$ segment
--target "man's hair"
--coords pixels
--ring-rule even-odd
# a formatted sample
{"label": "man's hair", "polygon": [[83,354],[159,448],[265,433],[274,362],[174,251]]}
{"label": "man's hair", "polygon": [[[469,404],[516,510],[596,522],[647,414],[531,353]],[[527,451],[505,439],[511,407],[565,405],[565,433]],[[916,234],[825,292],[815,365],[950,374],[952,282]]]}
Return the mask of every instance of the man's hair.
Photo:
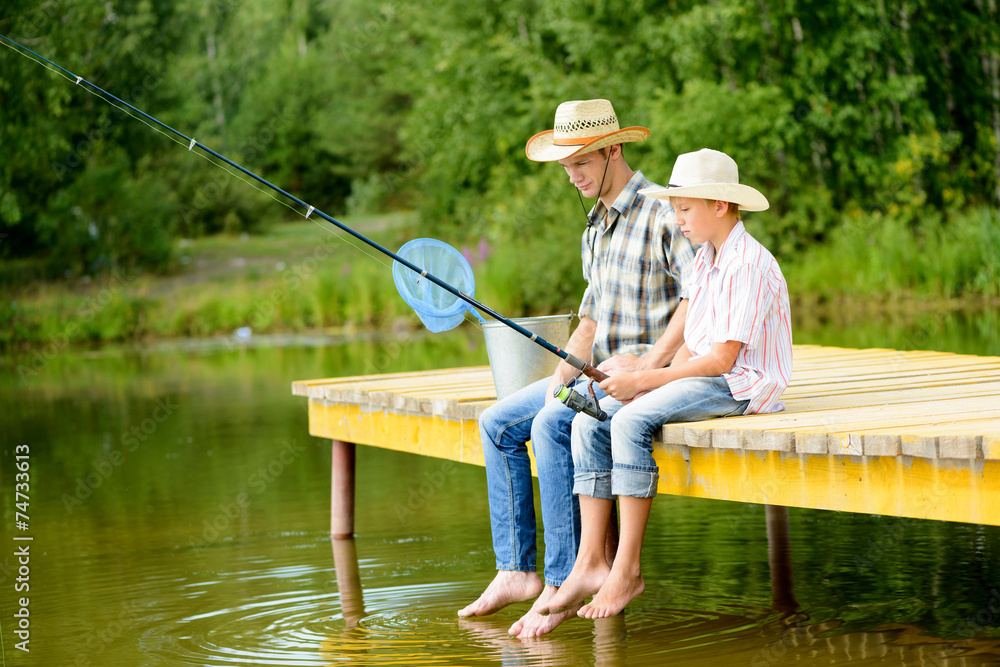
{"label": "man's hair", "polygon": [[[610,150],[610,147],[604,147],[596,150],[602,157],[606,158],[609,153],[605,152]],[[624,149],[624,144],[617,144],[620,149],[620,154],[623,155]]]}

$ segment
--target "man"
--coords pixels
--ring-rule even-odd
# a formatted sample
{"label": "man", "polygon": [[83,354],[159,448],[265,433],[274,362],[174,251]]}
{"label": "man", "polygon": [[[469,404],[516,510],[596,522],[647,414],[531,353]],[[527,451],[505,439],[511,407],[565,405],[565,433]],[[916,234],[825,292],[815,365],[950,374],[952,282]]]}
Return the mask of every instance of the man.
{"label": "man", "polygon": [[[582,242],[583,274],[588,284],[579,311],[580,322],[564,349],[606,371],[660,368],[667,365],[681,344],[686,306],[681,289],[696,256],[690,242],[677,231],[669,204],[639,195],[639,189],[654,186],[639,172],[633,172],[623,158],[623,143],[648,139],[649,131],[639,126],[620,129],[616,114],[607,99],[565,102],[556,109],[554,129],[538,133],[527,142],[526,156],[533,161],[560,163],[580,195],[598,200],[589,214]],[[497,576],[477,600],[457,613],[463,617],[490,614],[514,602],[537,598],[531,610],[510,628],[510,634],[523,638],[545,634],[576,613],[579,604],[559,613],[539,614],[571,571],[580,539],[579,504],[573,494],[571,423],[577,413],[551,397],[558,384],[570,385],[579,371],[561,361],[551,378],[524,388],[487,409],[479,420],[485,458]],[[537,466],[545,536],[545,581],[536,572],[535,520],[531,471],[526,442],[531,439]],[[653,353],[638,357],[651,350],[661,333],[665,338]]]}

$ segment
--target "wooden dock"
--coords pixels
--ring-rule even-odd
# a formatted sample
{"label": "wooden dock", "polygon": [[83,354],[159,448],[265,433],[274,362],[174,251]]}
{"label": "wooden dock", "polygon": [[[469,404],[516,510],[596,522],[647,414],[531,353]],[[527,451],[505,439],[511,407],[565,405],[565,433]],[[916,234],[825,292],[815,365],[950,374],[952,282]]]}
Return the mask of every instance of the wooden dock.
{"label": "wooden dock", "polygon": [[[660,470],[659,493],[753,503],[1000,525],[1000,358],[934,352],[795,346],[793,380],[783,396],[785,412],[667,425],[653,453]],[[496,398],[488,366],[435,371],[296,381],[292,393],[309,398],[309,434],[334,440],[333,534],[353,533],[353,482],[354,442],[483,466],[477,418]]]}

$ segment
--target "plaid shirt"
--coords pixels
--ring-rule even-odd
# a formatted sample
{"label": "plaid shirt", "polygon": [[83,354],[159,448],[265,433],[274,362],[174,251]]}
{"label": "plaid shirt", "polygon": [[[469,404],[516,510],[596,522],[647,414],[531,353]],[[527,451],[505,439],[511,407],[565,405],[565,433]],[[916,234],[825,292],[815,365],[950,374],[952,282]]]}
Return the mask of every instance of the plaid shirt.
{"label": "plaid shirt", "polygon": [[629,353],[640,355],[648,351],[665,329],[681,298],[687,298],[686,288],[691,276],[696,251],[674,223],[674,211],[667,201],[654,199],[638,194],[639,189],[654,186],[637,170],[608,211],[600,199],[591,212],[591,218],[597,220],[594,226],[585,230],[582,241],[583,275],[588,284],[579,311],[580,317],[588,317],[597,323],[592,352],[595,365],[615,354]]}

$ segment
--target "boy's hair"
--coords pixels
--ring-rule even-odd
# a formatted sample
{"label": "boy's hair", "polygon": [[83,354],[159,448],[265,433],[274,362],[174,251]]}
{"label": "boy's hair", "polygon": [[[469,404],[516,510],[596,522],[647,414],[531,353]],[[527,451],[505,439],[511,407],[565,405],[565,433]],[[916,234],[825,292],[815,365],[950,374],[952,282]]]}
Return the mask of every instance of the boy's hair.
{"label": "boy's hair", "polygon": [[[739,220],[740,214],[739,204],[732,202],[728,202],[727,215],[735,217]],[[713,204],[719,200],[701,199],[707,208],[712,208]],[[672,205],[675,197],[670,197],[669,199]]]}
{"label": "boy's hair", "polygon": [[[739,204],[732,202],[727,202],[728,206],[727,215],[733,216],[739,219],[740,215]],[[710,208],[716,200],[703,199],[705,205]]]}

